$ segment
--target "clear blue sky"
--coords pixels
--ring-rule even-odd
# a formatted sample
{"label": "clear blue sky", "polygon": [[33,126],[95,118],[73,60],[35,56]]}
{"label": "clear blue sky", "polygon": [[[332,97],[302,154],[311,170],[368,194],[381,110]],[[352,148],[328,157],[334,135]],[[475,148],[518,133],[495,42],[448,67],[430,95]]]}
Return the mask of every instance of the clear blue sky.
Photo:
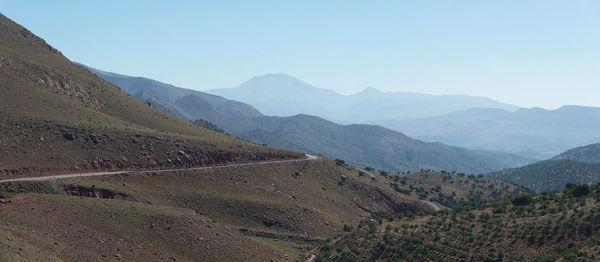
{"label": "clear blue sky", "polygon": [[600,0],[479,1],[258,1],[84,1],[34,1],[0,0],[0,12],[42,37],[72,60],[105,70],[124,74],[148,77],[179,86],[198,90],[232,87],[254,76],[269,73],[287,73],[318,87],[333,89],[342,93],[358,92],[368,86],[387,91],[409,91],[436,94],[468,94],[488,97],[522,106],[536,106],[555,108],[563,104],[600,105]]}

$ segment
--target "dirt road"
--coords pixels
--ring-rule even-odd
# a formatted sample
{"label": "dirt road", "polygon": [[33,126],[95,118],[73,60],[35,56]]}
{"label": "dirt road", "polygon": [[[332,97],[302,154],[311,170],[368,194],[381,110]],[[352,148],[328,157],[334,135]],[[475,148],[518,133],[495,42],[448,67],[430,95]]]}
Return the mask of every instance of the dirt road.
{"label": "dirt road", "polygon": [[73,178],[79,177],[102,176],[118,174],[131,173],[159,172],[187,171],[194,170],[216,169],[221,168],[236,167],[256,165],[260,165],[280,163],[285,163],[307,161],[312,161],[320,159],[318,156],[306,154],[306,158],[302,159],[268,161],[249,163],[232,164],[190,168],[168,169],[150,170],[120,171],[100,172],[78,173],[45,176],[33,177],[28,177],[9,179],[0,180],[0,183],[11,182],[36,181],[42,181]]}

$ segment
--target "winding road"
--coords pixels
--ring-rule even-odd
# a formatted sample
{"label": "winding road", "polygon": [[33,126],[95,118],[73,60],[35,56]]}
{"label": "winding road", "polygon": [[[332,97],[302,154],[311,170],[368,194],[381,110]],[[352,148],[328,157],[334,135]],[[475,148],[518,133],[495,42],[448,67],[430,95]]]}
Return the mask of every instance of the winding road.
{"label": "winding road", "polygon": [[66,174],[60,175],[56,175],[33,177],[26,177],[20,178],[6,179],[0,180],[0,183],[13,182],[43,181],[63,179],[82,177],[101,176],[130,173],[139,173],[154,172],[158,173],[162,172],[187,171],[213,169],[247,166],[256,165],[260,165],[282,163],[286,163],[306,161],[312,161],[320,159],[320,157],[313,155],[306,154],[306,158],[302,159],[282,160],[267,161],[248,163],[244,163],[212,166],[189,168],[168,169],[148,170],[134,170],[102,172],[76,173]]}

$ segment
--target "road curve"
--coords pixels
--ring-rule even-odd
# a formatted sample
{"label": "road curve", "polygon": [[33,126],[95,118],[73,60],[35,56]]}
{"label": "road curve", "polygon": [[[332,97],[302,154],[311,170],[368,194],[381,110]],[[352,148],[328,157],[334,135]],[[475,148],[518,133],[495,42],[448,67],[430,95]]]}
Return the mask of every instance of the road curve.
{"label": "road curve", "polygon": [[435,203],[423,200],[420,201],[429,205],[436,211],[438,211],[442,209]]}
{"label": "road curve", "polygon": [[29,177],[9,179],[0,180],[0,183],[11,182],[43,181],[63,179],[82,177],[101,176],[120,174],[130,173],[163,172],[184,171],[201,170],[234,167],[257,165],[273,164],[278,163],[285,163],[307,161],[312,161],[320,159],[320,157],[314,155],[306,154],[306,158],[302,159],[268,161],[248,163],[221,165],[201,167],[189,168],[168,169],[148,170],[122,171],[98,172],[80,173],[76,173],[59,175],[55,175],[35,177]]}

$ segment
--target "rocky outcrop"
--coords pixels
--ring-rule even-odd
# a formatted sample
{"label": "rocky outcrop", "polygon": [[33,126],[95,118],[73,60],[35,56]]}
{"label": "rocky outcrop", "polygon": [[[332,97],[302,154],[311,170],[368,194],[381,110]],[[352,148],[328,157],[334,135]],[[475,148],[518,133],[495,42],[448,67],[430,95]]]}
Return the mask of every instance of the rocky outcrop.
{"label": "rocky outcrop", "polygon": [[131,201],[138,201],[133,197],[124,193],[118,192],[109,189],[99,188],[94,186],[90,187],[78,186],[71,185],[65,187],[64,190],[67,195],[74,196],[88,197],[92,198],[115,199]]}

